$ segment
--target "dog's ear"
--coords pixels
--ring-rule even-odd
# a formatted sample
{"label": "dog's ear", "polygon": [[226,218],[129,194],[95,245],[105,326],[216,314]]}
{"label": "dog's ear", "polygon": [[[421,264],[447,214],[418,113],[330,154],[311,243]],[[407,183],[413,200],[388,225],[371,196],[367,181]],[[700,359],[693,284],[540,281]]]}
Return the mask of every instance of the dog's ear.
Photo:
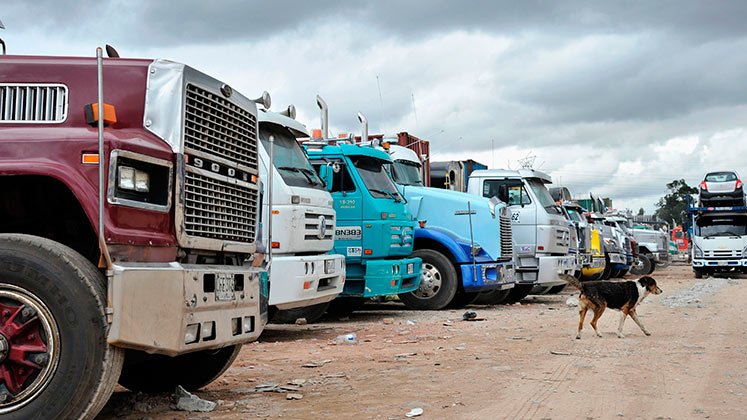
{"label": "dog's ear", "polygon": [[648,287],[654,285],[656,285],[656,280],[649,276],[643,276],[637,281],[644,287]]}

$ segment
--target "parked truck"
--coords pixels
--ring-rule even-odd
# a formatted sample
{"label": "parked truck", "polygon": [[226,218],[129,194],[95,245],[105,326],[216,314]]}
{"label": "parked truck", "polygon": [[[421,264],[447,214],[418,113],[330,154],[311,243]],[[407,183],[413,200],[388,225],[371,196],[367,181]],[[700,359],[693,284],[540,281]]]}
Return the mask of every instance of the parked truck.
{"label": "parked truck", "polygon": [[468,180],[471,173],[476,170],[483,170],[488,168],[484,164],[471,160],[431,162],[430,174],[431,178],[430,185],[434,187],[456,191],[466,192]]}
{"label": "parked truck", "polygon": [[512,256],[513,252],[510,214],[505,203],[492,199],[472,196],[464,193],[423,186],[421,158],[412,150],[396,144],[396,138],[377,140],[378,149],[386,151],[393,161],[388,169],[400,193],[406,200],[408,209],[418,222],[415,231],[414,256],[420,257],[423,262],[422,276],[419,288],[415,291],[398,295],[401,301],[409,307],[416,309],[438,309],[462,306],[473,301],[481,294],[482,303],[498,303],[503,301],[515,284]]}
{"label": "parked truck", "polygon": [[[271,229],[272,235],[264,242],[270,244],[272,255],[269,302],[271,317],[275,322],[290,323],[304,317],[309,322],[317,321],[325,312],[330,302],[342,291],[345,277],[345,256],[329,253],[334,244],[335,214],[332,198],[296,139],[309,137],[306,126],[295,120],[295,107],[291,106],[281,113],[275,113],[264,110],[259,111],[260,163],[260,175],[265,187],[269,186],[269,173],[273,178],[272,210],[263,194],[263,225]],[[270,165],[269,150],[272,146],[274,164]],[[272,224],[268,220],[271,212]]]}
{"label": "parked truck", "polygon": [[105,58],[98,48],[96,58],[19,56],[0,55],[0,298],[0,414],[7,418],[93,418],[102,408],[118,382],[133,391],[173,391],[178,384],[192,391],[212,382],[229,367],[243,344],[258,338],[267,318],[267,278],[257,246],[259,202],[256,104],[222,82],[183,64],[165,60]]}
{"label": "parked truck", "polygon": [[693,231],[691,238],[692,248],[692,267],[696,278],[724,272],[747,273],[747,207],[741,206],[727,206],[723,207],[687,207]]}
{"label": "parked truck", "polygon": [[507,300],[518,301],[530,293],[535,286],[547,290],[555,286],[565,285],[565,281],[558,274],[572,275],[575,270],[574,256],[569,255],[570,239],[570,230],[561,210],[555,203],[549,193],[546,184],[552,183],[550,176],[537,170],[525,169],[516,171],[501,169],[475,170],[470,176],[467,189],[469,194],[490,198],[495,197],[508,204],[512,215],[512,230],[514,246],[514,261],[517,279],[517,284],[508,295]]}
{"label": "parked truck", "polygon": [[581,262],[581,268],[576,274],[576,278],[591,277],[595,277],[604,271],[605,263],[600,232],[586,217],[584,209],[575,202],[568,201],[563,203],[562,207],[572,221],[577,232]]}
{"label": "parked truck", "polygon": [[631,269],[631,273],[639,275],[651,274],[657,267],[664,268],[670,264],[669,244],[669,240],[666,233],[641,224],[633,226],[630,232],[638,245],[638,250],[639,254]]}
{"label": "parked truck", "polygon": [[344,255],[346,263],[346,279],[343,292],[332,304],[331,310],[338,312],[349,312],[357,308],[368,298],[412,292],[418,288],[421,275],[421,258],[410,256],[413,252],[415,221],[407,209],[404,200],[386,171],[385,167],[392,162],[388,154],[375,148],[329,138],[327,105],[320,96],[316,98],[322,114],[322,128],[311,140],[303,144],[312,164],[332,196],[337,218],[334,247],[334,253]]}

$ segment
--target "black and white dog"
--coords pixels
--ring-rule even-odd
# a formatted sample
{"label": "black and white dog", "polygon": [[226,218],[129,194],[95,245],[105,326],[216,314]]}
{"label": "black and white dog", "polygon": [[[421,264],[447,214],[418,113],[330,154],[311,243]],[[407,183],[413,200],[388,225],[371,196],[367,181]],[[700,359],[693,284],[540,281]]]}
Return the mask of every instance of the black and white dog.
{"label": "black and white dog", "polygon": [[637,305],[649,294],[659,294],[663,292],[652,277],[645,276],[635,281],[612,282],[606,281],[579,282],[574,276],[563,276],[568,282],[580,290],[579,303],[579,317],[578,332],[575,338],[580,339],[584,321],[588,310],[592,310],[594,315],[590,323],[598,337],[602,336],[597,329],[597,322],[607,307],[621,311],[621,316],[617,336],[624,339],[622,332],[625,319],[629,315],[641,329],[645,335],[649,336],[650,334],[637,317],[636,310]]}

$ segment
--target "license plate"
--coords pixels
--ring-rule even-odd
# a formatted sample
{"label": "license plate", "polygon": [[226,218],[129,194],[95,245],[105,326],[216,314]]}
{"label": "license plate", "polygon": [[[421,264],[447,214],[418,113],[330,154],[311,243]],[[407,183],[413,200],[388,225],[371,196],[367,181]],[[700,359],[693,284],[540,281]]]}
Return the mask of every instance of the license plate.
{"label": "license plate", "polygon": [[235,296],[234,294],[235,284],[234,278],[233,274],[225,273],[218,273],[216,275],[215,296],[217,301],[227,301],[234,300]]}
{"label": "license plate", "polygon": [[329,274],[334,273],[335,269],[335,260],[325,260],[324,264],[324,268],[325,274]]}
{"label": "license plate", "polygon": [[407,274],[413,274],[414,270],[414,263],[408,263],[407,266]]}

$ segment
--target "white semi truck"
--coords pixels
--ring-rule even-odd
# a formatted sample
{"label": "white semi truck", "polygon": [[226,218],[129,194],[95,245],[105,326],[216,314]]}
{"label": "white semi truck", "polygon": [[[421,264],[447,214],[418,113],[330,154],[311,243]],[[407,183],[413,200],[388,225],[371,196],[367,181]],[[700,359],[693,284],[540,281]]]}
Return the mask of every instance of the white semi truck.
{"label": "white semi truck", "polygon": [[489,198],[496,197],[507,203],[512,214],[512,221],[514,249],[514,262],[517,283],[506,298],[508,302],[520,300],[530,293],[536,285],[543,292],[566,283],[559,274],[573,275],[576,268],[575,256],[569,254],[571,235],[568,223],[561,210],[555,203],[545,185],[551,183],[550,176],[540,171],[525,169],[516,171],[501,169],[475,170],[469,177],[467,191],[471,194]]}
{"label": "white semi truck", "polygon": [[719,272],[747,273],[747,207],[740,206],[738,207],[697,207],[688,209],[691,215],[692,231],[692,265],[695,277],[699,278]]}
{"label": "white semi truck", "polygon": [[[258,111],[259,135],[261,141],[260,156],[260,176],[266,188],[269,183],[268,175],[271,167],[273,187],[272,210],[267,200],[263,200],[262,225],[268,227],[270,213],[272,213],[272,224],[263,232],[271,231],[272,235],[267,246],[272,256],[270,270],[270,312],[275,322],[294,322],[298,318],[305,318],[309,323],[318,320],[325,312],[329,304],[343,289],[345,277],[345,258],[341,255],[328,253],[333,247],[336,216],[331,195],[311,165],[296,139],[308,137],[306,127],[295,119],[295,109],[292,105],[282,113]],[[269,164],[270,137],[273,138],[273,165]]]}

